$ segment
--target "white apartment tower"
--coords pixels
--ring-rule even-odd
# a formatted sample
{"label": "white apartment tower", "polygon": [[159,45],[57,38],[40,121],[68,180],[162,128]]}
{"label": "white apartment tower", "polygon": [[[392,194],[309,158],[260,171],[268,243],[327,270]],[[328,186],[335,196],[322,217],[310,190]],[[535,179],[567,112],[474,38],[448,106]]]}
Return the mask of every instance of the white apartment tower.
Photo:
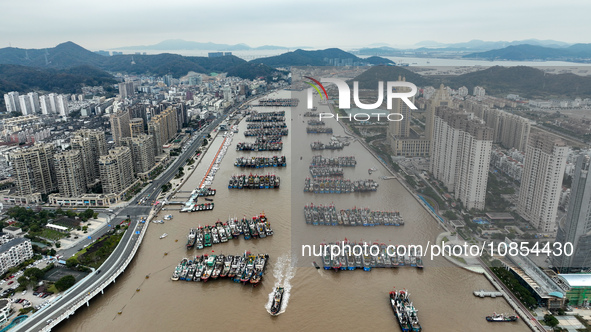
{"label": "white apartment tower", "polygon": [[517,208],[518,213],[540,231],[548,233],[554,232],[556,218],[561,192],[562,183],[568,152],[568,148],[563,140],[543,133],[538,133],[530,135],[525,152],[524,169],[521,183]]}
{"label": "white apartment tower", "polygon": [[13,112],[20,112],[20,108],[19,93],[14,91],[6,94],[4,96],[5,103],[7,110],[8,113]]}
{"label": "white apartment tower", "polygon": [[445,107],[439,107],[435,112],[433,136],[431,142],[431,157],[430,168],[435,178],[443,182],[450,192],[453,192],[455,198],[460,200],[467,209],[483,210],[485,206],[486,189],[493,137],[493,130],[485,126],[482,120],[474,118],[472,114]]}

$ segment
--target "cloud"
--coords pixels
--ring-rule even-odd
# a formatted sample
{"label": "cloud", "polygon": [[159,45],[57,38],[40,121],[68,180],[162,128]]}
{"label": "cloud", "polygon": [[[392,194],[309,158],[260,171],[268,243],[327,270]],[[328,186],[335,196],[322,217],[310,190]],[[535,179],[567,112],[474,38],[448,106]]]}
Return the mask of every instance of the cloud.
{"label": "cloud", "polygon": [[583,31],[590,31],[591,22],[585,17],[591,9],[591,3],[586,1],[557,2],[553,1],[505,0],[483,2],[466,0],[449,2],[426,0],[406,1],[314,1],[282,2],[263,0],[241,1],[169,1],[107,0],[96,2],[61,0],[22,0],[4,3],[0,18],[0,46],[7,46],[9,42],[14,46],[31,48],[50,47],[64,41],[71,40],[91,49],[108,48],[156,43],[166,39],[178,38],[202,42],[245,43],[254,46],[272,44],[286,46],[308,45],[318,47],[341,46],[360,46],[378,42],[408,45],[424,40],[434,40],[442,42],[459,42],[475,39],[508,41],[531,38],[560,40],[570,42],[585,42]]}

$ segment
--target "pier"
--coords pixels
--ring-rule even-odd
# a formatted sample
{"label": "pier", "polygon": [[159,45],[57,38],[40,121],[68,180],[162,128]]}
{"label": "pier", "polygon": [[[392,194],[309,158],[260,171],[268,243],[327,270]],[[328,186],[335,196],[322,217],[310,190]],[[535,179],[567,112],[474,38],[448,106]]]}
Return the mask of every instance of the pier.
{"label": "pier", "polygon": [[474,296],[481,297],[479,298],[489,297],[493,298],[498,297],[503,297],[503,295],[502,293],[497,291],[492,291],[478,290],[473,292]]}

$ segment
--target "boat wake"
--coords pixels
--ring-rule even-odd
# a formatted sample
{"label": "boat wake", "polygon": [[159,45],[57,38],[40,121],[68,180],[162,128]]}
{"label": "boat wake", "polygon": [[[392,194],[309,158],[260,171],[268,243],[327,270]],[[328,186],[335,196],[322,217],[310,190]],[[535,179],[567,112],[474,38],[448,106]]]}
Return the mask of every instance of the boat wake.
{"label": "boat wake", "polygon": [[291,258],[288,254],[284,254],[278,258],[273,270],[273,275],[276,281],[271,291],[268,296],[268,301],[265,306],[265,308],[271,315],[271,306],[273,302],[273,298],[276,287],[283,287],[284,291],[281,305],[281,309],[277,315],[282,314],[287,308],[290,296],[292,286],[290,282],[296,274],[296,266],[295,256],[293,263]]}

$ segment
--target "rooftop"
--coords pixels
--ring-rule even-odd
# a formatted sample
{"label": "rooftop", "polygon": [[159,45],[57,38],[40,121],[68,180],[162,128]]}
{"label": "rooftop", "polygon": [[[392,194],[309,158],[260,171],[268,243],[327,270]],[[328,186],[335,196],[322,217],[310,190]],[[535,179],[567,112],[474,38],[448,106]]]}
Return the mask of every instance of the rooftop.
{"label": "rooftop", "polygon": [[4,244],[0,245],[0,253],[6,252],[7,251],[14,246],[30,240],[25,238],[15,238]]}
{"label": "rooftop", "polygon": [[558,276],[562,279],[572,287],[591,287],[591,274],[559,274]]}
{"label": "rooftop", "polygon": [[514,218],[510,213],[504,212],[487,212],[486,215],[490,220],[513,220]]}

